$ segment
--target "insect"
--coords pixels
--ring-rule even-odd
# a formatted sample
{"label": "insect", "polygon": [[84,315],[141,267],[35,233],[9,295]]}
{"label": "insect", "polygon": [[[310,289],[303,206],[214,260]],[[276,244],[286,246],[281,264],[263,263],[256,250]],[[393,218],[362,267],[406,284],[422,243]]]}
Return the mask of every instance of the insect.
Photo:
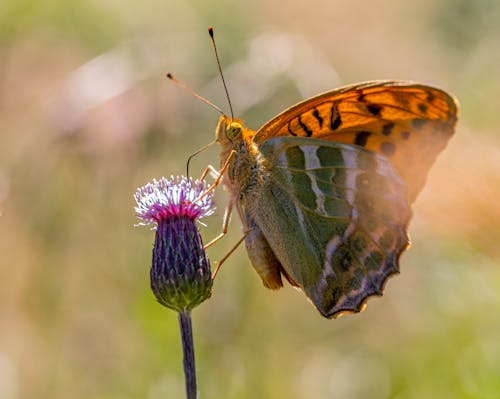
{"label": "insect", "polygon": [[406,81],[372,81],[347,86],[310,98],[287,109],[255,131],[246,127],[241,120],[224,115],[220,116],[216,129],[216,141],[221,145],[220,160],[223,184],[230,193],[229,211],[234,205],[243,223],[246,249],[251,262],[267,288],[277,289],[283,286],[283,279],[302,290],[324,317],[333,318],[340,314],[362,311],[369,296],[381,296],[388,277],[399,272],[399,257],[409,245],[407,229],[411,216],[411,206],[424,185],[429,170],[453,134],[457,118],[457,100],[440,89]]}

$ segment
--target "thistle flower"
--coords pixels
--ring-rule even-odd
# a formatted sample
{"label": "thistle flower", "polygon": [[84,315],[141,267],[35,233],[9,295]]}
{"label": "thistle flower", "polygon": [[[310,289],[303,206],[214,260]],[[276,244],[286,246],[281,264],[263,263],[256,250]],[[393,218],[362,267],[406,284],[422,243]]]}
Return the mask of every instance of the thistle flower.
{"label": "thistle flower", "polygon": [[191,310],[211,296],[212,280],[209,261],[204,250],[202,240],[196,224],[202,218],[213,214],[215,208],[212,192],[207,192],[206,182],[180,177],[170,179],[162,178],[137,189],[134,197],[137,204],[135,208],[136,215],[141,221],[140,225],[154,225],[156,230],[150,274],[152,291],[159,303],[177,311],[180,326],[187,399],[194,399],[198,397],[197,392],[196,372],[191,317]]}
{"label": "thistle flower", "polygon": [[140,225],[155,225],[156,230],[150,274],[151,288],[156,298],[160,304],[180,312],[189,311],[211,296],[212,281],[209,261],[203,248],[202,238],[197,228],[197,221],[214,213],[215,208],[212,191],[200,198],[207,188],[204,182],[183,177],[171,177],[170,179],[162,178],[137,189],[135,196],[137,204],[135,208],[136,215],[141,221]]}

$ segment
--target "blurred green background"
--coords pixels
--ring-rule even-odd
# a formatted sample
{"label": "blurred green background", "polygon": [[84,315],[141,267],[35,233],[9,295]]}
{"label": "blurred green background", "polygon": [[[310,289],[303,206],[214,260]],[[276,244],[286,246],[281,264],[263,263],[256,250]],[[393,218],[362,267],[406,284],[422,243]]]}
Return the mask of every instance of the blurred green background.
{"label": "blurred green background", "polygon": [[[500,2],[493,0],[424,0],[416,2],[393,0],[230,1],[2,0],[0,11],[0,398],[93,398],[182,398],[184,386],[176,314],[158,306],[149,290],[149,269],[153,232],[145,228],[134,228],[133,195],[135,188],[158,176],[184,173],[187,156],[212,139],[218,114],[176,87],[163,76],[167,70],[226,110],[227,106],[206,29],[213,25],[236,114],[254,129],[285,108],[306,97],[342,85],[370,79],[408,79],[432,84],[452,92],[462,103],[457,133],[431,172],[428,184],[416,203],[411,227],[412,247],[401,259],[402,274],[390,281],[383,298],[371,300],[365,312],[331,321],[321,318],[301,293],[287,287],[275,293],[264,288],[241,247],[226,263],[215,283],[213,297],[193,312],[201,398],[395,398],[500,398],[500,117]],[[220,259],[242,235],[240,221],[233,217],[229,235],[208,252],[212,260]],[[218,234],[228,193],[217,193],[218,212],[202,231],[206,241]],[[213,148],[194,159],[192,173],[197,174],[209,163],[217,165],[217,149]]]}

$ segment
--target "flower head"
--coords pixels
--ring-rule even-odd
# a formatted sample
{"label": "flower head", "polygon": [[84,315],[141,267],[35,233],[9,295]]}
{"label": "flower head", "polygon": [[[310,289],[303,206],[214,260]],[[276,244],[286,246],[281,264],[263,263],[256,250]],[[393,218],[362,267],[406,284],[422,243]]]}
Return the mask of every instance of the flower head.
{"label": "flower head", "polygon": [[212,281],[209,260],[203,248],[202,240],[196,224],[199,219],[213,214],[215,207],[212,192],[206,193],[207,188],[204,182],[183,177],[171,177],[170,179],[162,178],[137,189],[135,196],[136,204],[135,211],[142,224],[156,224],[156,230],[150,275],[152,291],[159,302],[164,305],[180,312],[190,310],[208,298],[211,294]]}
{"label": "flower head", "polygon": [[135,196],[137,204],[135,208],[137,217],[142,220],[142,224],[146,224],[159,223],[160,220],[173,216],[185,216],[193,219],[197,219],[212,215],[215,209],[215,206],[212,193],[209,193],[202,198],[196,201],[207,189],[205,182],[184,177],[172,177],[170,179],[162,178],[158,180],[155,179],[151,182],[137,189]]}

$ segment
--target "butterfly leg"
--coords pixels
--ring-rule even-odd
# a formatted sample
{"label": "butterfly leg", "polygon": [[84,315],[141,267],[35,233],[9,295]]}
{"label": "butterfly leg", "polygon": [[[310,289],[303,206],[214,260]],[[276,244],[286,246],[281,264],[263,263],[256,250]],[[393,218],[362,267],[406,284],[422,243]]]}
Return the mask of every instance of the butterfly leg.
{"label": "butterfly leg", "polygon": [[230,201],[225,211],[223,221],[222,230],[220,234],[218,235],[207,244],[203,248],[206,249],[214,244],[227,234],[228,227],[230,220],[232,212],[233,207],[233,203]]}
{"label": "butterfly leg", "polygon": [[[212,191],[220,184],[221,180],[230,164],[236,154],[236,150],[232,150],[218,173],[218,175],[215,181],[210,185],[206,191],[197,198],[194,202],[198,201]],[[210,170],[211,166],[208,166],[202,175],[204,178],[206,175]]]}
{"label": "butterfly leg", "polygon": [[246,232],[241,238],[226,255],[217,262],[217,265],[212,275],[212,279],[216,279],[215,278],[219,270],[222,265],[229,257],[239,246],[247,237],[248,232]]}
{"label": "butterfly leg", "polygon": [[[199,197],[194,201],[197,201],[205,195],[212,190],[219,184],[222,177],[226,170],[229,165],[230,160],[234,157],[236,151],[232,151],[230,155],[220,171],[217,171],[213,166],[209,165],[204,171],[200,179],[200,180],[204,179],[209,172],[213,172],[217,174],[217,178],[215,182]],[[214,244],[227,234],[228,227],[233,207],[233,201],[230,201],[226,209],[224,214],[222,230],[220,234],[213,239],[207,244],[203,247],[206,249]]]}
{"label": "butterfly leg", "polygon": [[208,165],[203,172],[199,179],[201,181],[203,181],[209,173],[216,179],[219,178],[220,174],[220,173],[216,168],[211,165]]}

